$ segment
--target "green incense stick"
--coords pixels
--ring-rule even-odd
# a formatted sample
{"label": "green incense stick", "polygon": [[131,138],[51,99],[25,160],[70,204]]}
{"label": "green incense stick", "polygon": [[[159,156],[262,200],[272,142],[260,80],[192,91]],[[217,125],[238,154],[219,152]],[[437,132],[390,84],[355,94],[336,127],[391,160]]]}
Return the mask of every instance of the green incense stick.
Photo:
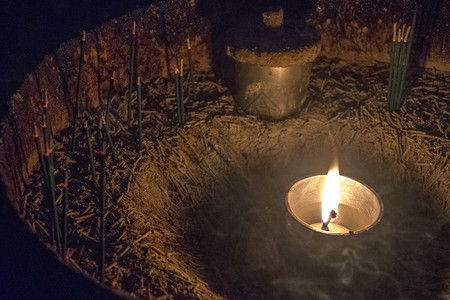
{"label": "green incense stick", "polygon": [[[405,72],[402,75],[400,88],[402,94],[403,93],[404,85],[408,68],[409,66],[409,60],[413,38],[415,28],[417,12],[417,4],[416,4],[411,27],[409,27],[405,36],[405,43],[407,44],[406,49],[405,60],[405,64],[404,68]],[[397,110],[400,106],[401,104],[401,100],[398,104]],[[409,35],[407,34],[410,33]]]}
{"label": "green incense stick", "polygon": [[141,86],[140,82],[141,80],[140,76],[138,76],[137,85],[138,107],[138,123],[139,141],[139,145],[138,149],[141,150],[142,148],[142,110],[141,91]]}
{"label": "green incense stick", "polygon": [[401,55],[401,31],[399,28],[398,31],[396,45],[396,50],[394,58],[393,82],[392,93],[392,95],[390,101],[390,110],[393,110],[395,105],[398,86],[399,63]]}
{"label": "green incense stick", "polygon": [[51,211],[53,218],[53,223],[55,231],[55,241],[57,249],[57,250],[60,254],[61,250],[61,232],[59,224],[57,208],[56,204],[55,185],[54,169],[52,148],[50,147],[45,155],[46,155],[48,163],[48,170],[50,191],[49,192],[51,199]]}
{"label": "green incense stick", "polygon": [[93,186],[94,190],[95,189],[99,186],[98,185],[96,178],[95,166],[92,148],[90,138],[90,134],[87,121],[84,123],[84,127],[86,142],[88,149],[89,158],[90,162],[91,170],[91,175]]}
{"label": "green incense stick", "polygon": [[112,97],[113,96],[114,86],[115,72],[114,70],[110,79],[110,83],[108,93],[107,103],[106,107],[105,118],[107,125],[109,122],[109,114]]}
{"label": "green incense stick", "polygon": [[130,64],[129,84],[128,103],[128,107],[127,122],[129,127],[131,123],[131,116],[132,112],[131,111],[131,101],[133,88],[134,74],[135,51],[136,35],[136,22],[133,22],[133,26],[131,43]]}
{"label": "green incense stick", "polygon": [[45,118],[47,134],[47,139],[48,137],[47,143],[51,143],[52,137],[52,130],[51,121],[49,113],[48,97],[48,93],[46,88],[44,91],[44,98],[43,113],[43,117]]}
{"label": "green incense stick", "polygon": [[114,145],[112,139],[111,134],[110,136],[109,128],[104,118],[102,116],[103,129],[105,136],[106,137],[111,149],[112,156],[114,161],[117,161],[117,156]]}
{"label": "green incense stick", "polygon": [[179,87],[180,113],[180,125],[184,125],[185,123],[184,103],[184,95],[183,76],[183,60],[182,58],[180,64],[179,83]]}
{"label": "green incense stick", "polygon": [[41,126],[43,133],[43,137],[44,153],[47,153],[48,149],[48,145],[49,141],[48,134],[47,126],[45,118],[45,116],[43,113],[43,122]]}
{"label": "green incense stick", "polygon": [[100,185],[101,189],[100,194],[100,281],[104,283],[105,263],[105,209],[106,187],[106,143],[104,140],[102,143],[102,150],[100,151],[101,159],[101,174]]}
{"label": "green incense stick", "polygon": [[395,86],[395,92],[393,96],[392,110],[396,110],[397,104],[401,95],[400,87],[401,83],[401,77],[403,72],[404,72],[405,46],[404,42],[406,24],[403,24],[403,26],[401,30],[399,30],[399,34],[397,38],[398,40],[398,45],[399,49],[398,58],[396,79]]}
{"label": "green incense stick", "polygon": [[65,259],[66,258],[67,248],[67,225],[68,205],[68,174],[67,170],[64,170],[65,176],[63,185],[63,234],[62,251],[62,255]]}
{"label": "green incense stick", "polygon": [[79,109],[81,94],[81,87],[83,71],[84,61],[84,57],[86,38],[86,33],[84,30],[83,33],[80,45],[80,55],[78,73],[76,99],[74,106],[74,117],[72,127],[73,125],[72,144],[72,150],[71,154],[73,155],[75,153],[76,147],[76,139],[77,131],[78,119]]}
{"label": "green incense stick", "polygon": [[392,96],[392,90],[393,86],[392,82],[393,78],[394,62],[395,53],[396,49],[396,33],[397,23],[394,23],[393,28],[393,40],[391,46],[390,60],[389,73],[388,86],[387,105],[387,109],[390,109],[390,104]]}
{"label": "green incense stick", "polygon": [[187,50],[189,67],[190,75],[189,73],[190,81],[191,91],[190,91],[194,100],[196,100],[196,92],[194,74],[194,66],[192,60],[191,47],[190,40],[188,37],[187,42]]}
{"label": "green incense stick", "polygon": [[35,128],[35,132],[33,136],[34,138],[40,164],[40,167],[43,174],[44,182],[44,186],[48,188],[48,179],[47,168],[45,164],[41,148],[39,140],[38,128],[35,124],[34,130]]}
{"label": "green incense stick", "polygon": [[181,103],[180,98],[179,79],[179,70],[177,69],[175,69],[174,78],[175,76],[175,88],[176,100],[176,104],[177,114],[178,124],[181,124]]}

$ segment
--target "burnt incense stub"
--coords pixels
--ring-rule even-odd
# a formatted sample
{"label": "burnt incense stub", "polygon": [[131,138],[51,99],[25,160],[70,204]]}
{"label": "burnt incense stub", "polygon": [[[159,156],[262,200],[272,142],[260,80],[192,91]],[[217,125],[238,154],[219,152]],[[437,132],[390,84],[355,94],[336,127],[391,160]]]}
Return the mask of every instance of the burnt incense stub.
{"label": "burnt incense stub", "polygon": [[228,55],[236,60],[235,71],[235,102],[248,113],[270,117],[274,119],[282,119],[300,110],[305,103],[312,63],[320,51],[320,36],[315,29],[303,23],[295,23],[283,19],[283,9],[268,11],[262,14],[262,20],[250,20],[240,25],[227,49]]}

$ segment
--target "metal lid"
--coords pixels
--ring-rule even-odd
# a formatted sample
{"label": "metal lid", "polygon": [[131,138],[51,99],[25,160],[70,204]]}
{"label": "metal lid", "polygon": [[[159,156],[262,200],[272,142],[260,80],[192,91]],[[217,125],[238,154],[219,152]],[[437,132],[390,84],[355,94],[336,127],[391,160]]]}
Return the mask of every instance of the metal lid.
{"label": "metal lid", "polygon": [[320,51],[320,35],[318,31],[305,23],[295,22],[284,20],[284,13],[282,9],[274,9],[262,13],[262,20],[257,20],[251,19],[244,22],[234,31],[232,39],[228,47],[228,55],[240,62],[275,67],[283,67],[311,62],[315,59]]}

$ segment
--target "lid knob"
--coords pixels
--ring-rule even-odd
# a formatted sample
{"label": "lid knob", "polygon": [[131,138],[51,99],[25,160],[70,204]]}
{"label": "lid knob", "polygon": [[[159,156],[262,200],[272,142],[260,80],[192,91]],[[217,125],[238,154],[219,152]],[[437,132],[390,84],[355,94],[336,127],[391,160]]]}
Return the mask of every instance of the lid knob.
{"label": "lid knob", "polygon": [[263,21],[263,22],[266,27],[273,28],[277,28],[282,26],[284,22],[283,18],[283,14],[284,12],[282,8],[274,8],[262,13]]}

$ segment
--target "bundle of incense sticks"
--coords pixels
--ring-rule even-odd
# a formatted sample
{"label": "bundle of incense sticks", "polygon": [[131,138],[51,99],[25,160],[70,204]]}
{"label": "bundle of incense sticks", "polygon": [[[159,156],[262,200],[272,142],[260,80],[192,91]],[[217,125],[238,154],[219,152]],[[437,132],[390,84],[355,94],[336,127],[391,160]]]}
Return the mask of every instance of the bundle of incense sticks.
{"label": "bundle of incense sticks", "polygon": [[[43,158],[40,160],[43,166],[42,167],[44,177],[45,185],[47,192],[47,197],[49,201],[50,211],[51,236],[52,240],[56,245],[58,252],[61,252],[61,233],[56,202],[56,196],[55,192],[56,187],[54,174],[53,145],[51,126],[51,121],[50,117],[47,90],[44,90],[43,121],[42,119],[43,140],[44,150]],[[38,155],[42,155],[38,138],[37,130],[34,136],[35,138]]]}
{"label": "bundle of incense sticks", "polygon": [[408,67],[413,35],[416,19],[416,12],[413,18],[412,26],[408,26],[405,31],[406,24],[403,24],[402,28],[397,28],[397,23],[394,23],[393,28],[393,39],[390,56],[390,64],[388,84],[387,109],[392,111],[399,109],[402,103],[403,95]]}

